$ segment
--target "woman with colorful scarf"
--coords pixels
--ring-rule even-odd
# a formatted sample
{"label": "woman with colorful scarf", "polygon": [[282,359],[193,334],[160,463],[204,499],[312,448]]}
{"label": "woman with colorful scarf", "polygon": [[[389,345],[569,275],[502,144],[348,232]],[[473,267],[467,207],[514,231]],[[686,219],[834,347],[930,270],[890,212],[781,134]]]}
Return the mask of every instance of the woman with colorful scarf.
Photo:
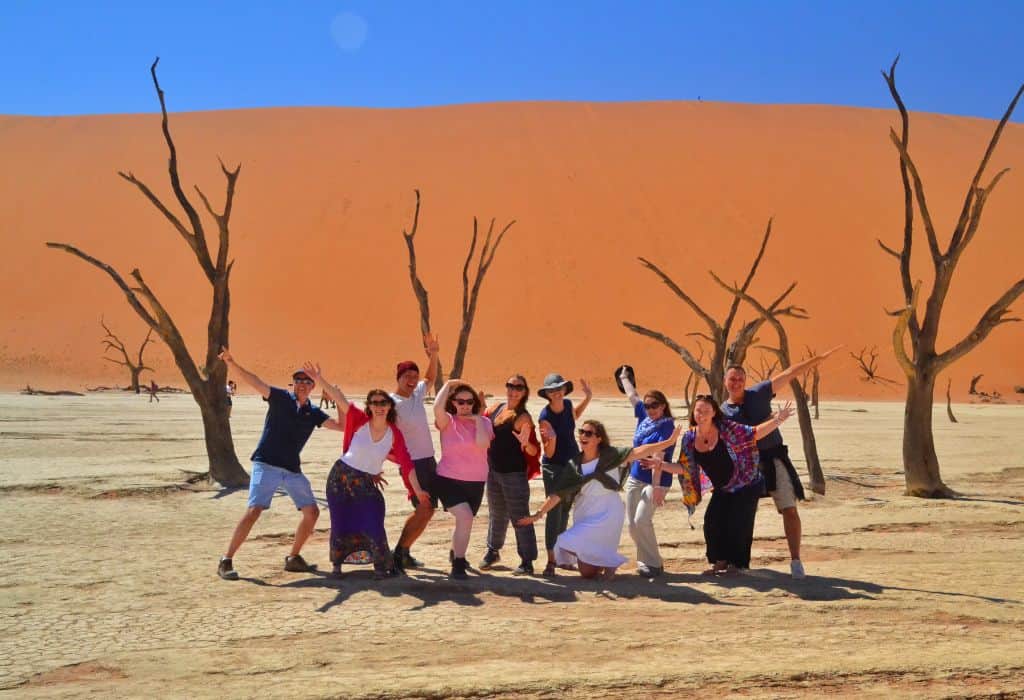
{"label": "woman with colorful scarf", "polygon": [[535,514],[518,521],[517,525],[528,525],[537,521],[564,499],[572,501],[573,524],[558,537],[554,547],[555,559],[559,566],[576,564],[582,578],[612,579],[616,570],[627,560],[617,551],[625,516],[625,506],[620,495],[624,479],[621,464],[659,454],[676,442],[682,429],[678,427],[667,440],[632,448],[611,447],[605,426],[600,421],[586,420],[578,431],[580,452],[561,473],[553,485],[553,492]]}
{"label": "woman with colorful scarf", "polygon": [[655,480],[663,470],[682,475],[699,500],[701,470],[707,475],[713,487],[713,495],[704,515],[704,530],[707,558],[712,565],[704,574],[736,574],[742,569],[748,569],[757,507],[764,485],[758,465],[759,458],[756,440],[776,429],[793,414],[792,402],[787,402],[768,420],[754,428],[725,419],[717,402],[709,395],[698,395],[692,403],[689,422],[691,427],[683,436],[678,464],[649,461],[645,464],[653,469]]}

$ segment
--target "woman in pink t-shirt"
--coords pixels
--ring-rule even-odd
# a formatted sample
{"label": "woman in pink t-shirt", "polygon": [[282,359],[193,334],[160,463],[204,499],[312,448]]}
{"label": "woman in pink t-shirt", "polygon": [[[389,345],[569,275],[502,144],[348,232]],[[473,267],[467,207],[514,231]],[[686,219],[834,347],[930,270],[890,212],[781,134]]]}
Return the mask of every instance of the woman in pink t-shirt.
{"label": "woman in pink t-shirt", "polygon": [[440,432],[441,458],[438,464],[433,489],[446,510],[455,518],[455,528],[452,538],[452,562],[451,579],[468,579],[466,557],[473,521],[481,504],[488,475],[487,450],[494,436],[490,421],[482,415],[482,399],[471,386],[457,379],[452,379],[445,384],[437,395],[434,404],[435,424]]}

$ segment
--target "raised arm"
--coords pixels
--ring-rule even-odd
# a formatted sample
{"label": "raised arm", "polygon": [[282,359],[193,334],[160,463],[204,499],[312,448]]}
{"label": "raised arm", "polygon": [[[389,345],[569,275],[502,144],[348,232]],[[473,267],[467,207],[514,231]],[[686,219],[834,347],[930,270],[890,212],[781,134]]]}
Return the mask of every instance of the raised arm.
{"label": "raised arm", "polygon": [[428,365],[423,377],[428,387],[432,386],[437,376],[439,361],[439,344],[436,336],[428,333],[424,337],[424,345],[428,355]]}
{"label": "raised arm", "polygon": [[228,348],[222,347],[221,353],[217,356],[224,362],[244,381],[251,386],[265,399],[269,398],[271,387],[255,374],[245,369],[236,363]]}
{"label": "raised arm", "polygon": [[550,422],[543,420],[539,420],[539,428],[544,456],[550,459],[555,453],[557,445],[557,436]]}
{"label": "raised arm", "polygon": [[450,417],[445,409],[450,391],[462,381],[458,379],[449,379],[442,387],[436,396],[434,402],[433,407],[435,418],[435,425],[439,431],[444,429],[450,424]]}
{"label": "raised arm", "polygon": [[777,375],[771,378],[772,388],[772,393],[776,394],[784,387],[788,386],[792,380],[818,365],[843,346],[839,345],[820,355],[814,356],[791,366]]}
{"label": "raised arm", "polygon": [[677,424],[671,436],[665,440],[655,443],[634,447],[629,453],[625,461],[631,461],[644,459],[661,452],[663,452],[674,444],[679,438],[683,430],[682,424]]}
{"label": "raised arm", "polygon": [[779,407],[774,415],[770,419],[755,427],[755,438],[759,440],[771,433],[784,423],[794,412],[792,401],[787,401],[784,405]]}
{"label": "raised arm", "polygon": [[576,420],[580,419],[592,399],[592,391],[590,386],[586,379],[582,378],[578,380],[582,390],[584,393],[584,398],[574,409],[574,415]]}
{"label": "raised arm", "polygon": [[[350,408],[350,404],[341,389],[324,378],[321,371],[319,364],[306,361],[303,366],[303,371],[321,386],[322,391],[326,393],[336,404],[340,415],[345,415]],[[340,428],[333,428],[344,430],[343,424]]]}
{"label": "raised arm", "polygon": [[623,388],[626,393],[631,405],[635,406],[641,400],[634,385],[632,383],[627,372],[624,371],[619,374],[619,378]]}
{"label": "raised arm", "polygon": [[519,442],[524,453],[531,456],[537,456],[539,453],[539,447],[530,439],[534,434],[534,427],[532,421],[528,415],[524,413],[517,418],[514,426],[514,434]]}

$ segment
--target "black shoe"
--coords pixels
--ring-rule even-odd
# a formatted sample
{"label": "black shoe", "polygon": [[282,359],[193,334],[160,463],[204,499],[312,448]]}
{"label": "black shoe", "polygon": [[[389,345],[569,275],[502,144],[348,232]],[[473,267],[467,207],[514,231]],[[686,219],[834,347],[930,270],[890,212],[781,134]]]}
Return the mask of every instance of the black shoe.
{"label": "black shoe", "polygon": [[527,562],[523,561],[513,572],[514,575],[525,575],[534,576],[534,570],[532,562]]}
{"label": "black shoe", "polygon": [[239,574],[234,570],[232,560],[229,558],[222,558],[219,563],[218,568],[218,576],[223,579],[233,581],[239,579]]}
{"label": "black shoe", "polygon": [[306,573],[311,572],[316,570],[316,565],[311,565],[307,563],[301,555],[290,555],[285,558],[284,571]]}
{"label": "black shoe", "polygon": [[479,570],[490,570],[494,564],[500,561],[501,557],[499,551],[488,548],[488,549],[479,566]]}
{"label": "black shoe", "polygon": [[467,573],[468,563],[465,558],[455,558],[453,555],[452,567],[450,575],[450,579],[461,580],[465,580],[469,578]]}
{"label": "black shoe", "polygon": [[393,552],[393,566],[396,571],[401,574],[405,574],[405,552],[404,548],[397,545]]}
{"label": "black shoe", "polygon": [[637,575],[646,578],[653,578],[663,574],[663,568],[649,566],[641,562],[637,564],[637,568],[636,571]]}
{"label": "black shoe", "polygon": [[424,564],[423,562],[413,557],[409,549],[403,547],[403,564],[404,568],[423,568]]}
{"label": "black shoe", "polygon": [[382,579],[397,577],[399,574],[395,567],[389,567],[387,568],[375,568],[373,578],[376,580],[384,580]]}

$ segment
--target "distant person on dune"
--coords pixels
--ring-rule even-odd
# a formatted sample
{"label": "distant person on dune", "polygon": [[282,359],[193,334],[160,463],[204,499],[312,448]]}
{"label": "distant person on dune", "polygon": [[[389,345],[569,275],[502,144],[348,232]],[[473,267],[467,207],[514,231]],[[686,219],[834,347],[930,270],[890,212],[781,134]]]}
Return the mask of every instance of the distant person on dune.
{"label": "distant person on dune", "polygon": [[237,383],[233,380],[229,380],[226,385],[225,390],[225,396],[228,416],[230,419],[233,403],[233,398],[237,392]]}
{"label": "distant person on dune", "polygon": [[[774,430],[759,438],[757,445],[760,457],[760,468],[765,479],[767,492],[782,517],[791,559],[791,573],[794,578],[804,578],[805,572],[800,556],[802,526],[797,507],[797,500],[805,500],[804,491],[798,475],[790,459],[780,431]],[[726,369],[725,382],[728,398],[720,405],[725,417],[742,424],[753,426],[768,420],[772,413],[771,401],[779,390],[789,385],[790,381],[812,369],[833,354],[838,347],[793,365],[782,372],[749,388],[746,388],[746,371],[741,365],[731,365]]]}
{"label": "distant person on dune", "polygon": [[159,387],[155,381],[152,379],[147,389],[149,394],[149,399],[148,403],[152,403],[153,401],[160,402],[160,400],[157,394],[159,390]]}
{"label": "distant person on dune", "polygon": [[247,510],[237,525],[226,552],[218,565],[218,575],[224,580],[238,580],[238,575],[233,566],[233,557],[264,510],[269,508],[276,489],[283,488],[302,515],[290,553],[285,559],[284,570],[292,572],[308,572],[315,568],[307,563],[300,554],[302,547],[312,532],[319,515],[319,509],[308,479],[300,470],[300,452],[315,428],[323,427],[341,431],[345,427],[312,404],[309,398],[316,380],[305,370],[299,369],[292,374],[294,392],[266,384],[261,378],[237,364],[228,349],[224,348],[218,357],[269,403],[263,432],[252,458],[252,470]]}

